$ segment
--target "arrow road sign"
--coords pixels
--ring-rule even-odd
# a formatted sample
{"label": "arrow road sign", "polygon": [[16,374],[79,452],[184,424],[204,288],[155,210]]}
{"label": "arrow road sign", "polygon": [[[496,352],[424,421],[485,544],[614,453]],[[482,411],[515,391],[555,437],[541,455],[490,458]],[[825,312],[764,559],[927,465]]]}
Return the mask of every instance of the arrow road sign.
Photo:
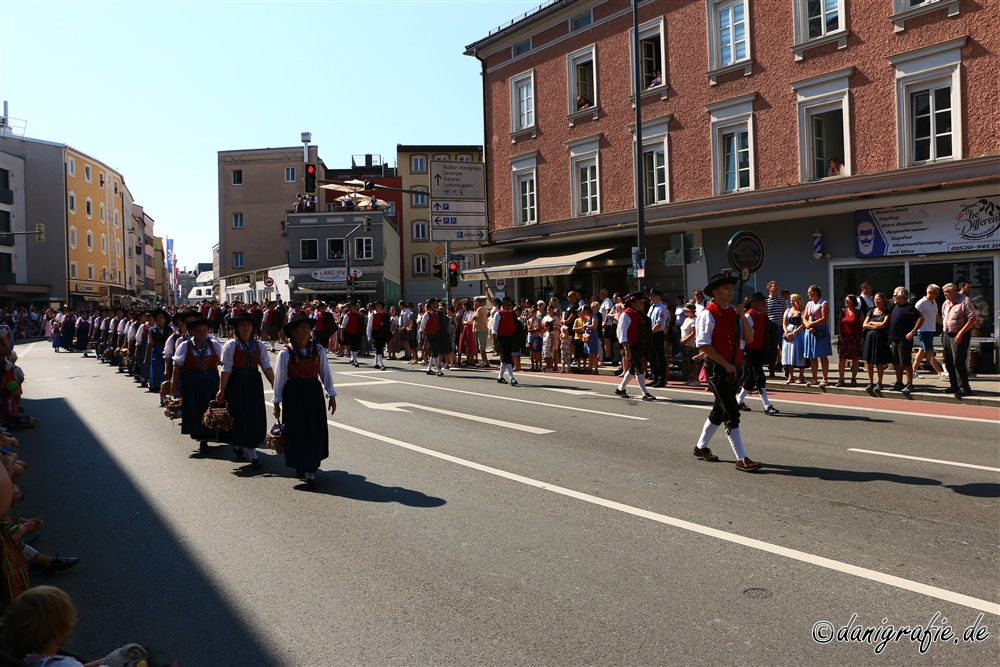
{"label": "arrow road sign", "polygon": [[485,200],[485,168],[483,163],[431,160],[430,165],[430,197],[435,199]]}
{"label": "arrow road sign", "polygon": [[432,227],[437,228],[444,228],[487,229],[487,219],[485,215],[479,214],[435,214],[432,218]]}
{"label": "arrow road sign", "polygon": [[485,242],[489,236],[485,229],[458,229],[441,227],[431,229],[431,240],[439,242],[448,241],[472,241]]}
{"label": "arrow road sign", "polygon": [[371,409],[398,412],[409,412],[414,409],[421,410],[458,418],[479,422],[493,426],[511,429],[538,435],[553,433],[555,431],[525,425],[513,422],[497,420],[472,414],[456,412],[433,407],[404,402],[386,403],[378,403],[355,399],[362,405]]}
{"label": "arrow road sign", "polygon": [[486,214],[486,201],[478,201],[432,200],[431,205],[432,212],[436,214],[473,213]]}

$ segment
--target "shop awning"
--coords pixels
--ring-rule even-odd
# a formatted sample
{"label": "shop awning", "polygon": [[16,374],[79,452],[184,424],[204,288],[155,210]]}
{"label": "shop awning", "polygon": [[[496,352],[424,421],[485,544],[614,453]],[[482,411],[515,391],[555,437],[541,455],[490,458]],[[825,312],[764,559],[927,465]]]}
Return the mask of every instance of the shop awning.
{"label": "shop awning", "polygon": [[609,252],[614,248],[603,249],[583,251],[564,255],[515,255],[511,257],[479,267],[461,272],[461,280],[483,280],[508,279],[565,275],[571,274],[579,263]]}

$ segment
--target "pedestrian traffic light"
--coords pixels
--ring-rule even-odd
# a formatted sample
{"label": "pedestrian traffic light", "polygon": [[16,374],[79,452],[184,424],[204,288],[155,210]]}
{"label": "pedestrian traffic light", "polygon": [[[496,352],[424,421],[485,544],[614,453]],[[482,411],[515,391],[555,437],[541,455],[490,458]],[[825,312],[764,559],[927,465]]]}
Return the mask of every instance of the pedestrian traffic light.
{"label": "pedestrian traffic light", "polygon": [[304,188],[304,192],[307,194],[315,194],[317,190],[317,165],[314,163],[305,163]]}
{"label": "pedestrian traffic light", "polygon": [[45,225],[40,223],[36,225],[36,242],[41,242],[39,243],[45,242]]}
{"label": "pedestrian traffic light", "polygon": [[433,277],[440,279],[444,279],[443,272],[443,263],[435,263],[433,266],[433,274],[432,272]]}
{"label": "pedestrian traffic light", "polygon": [[459,280],[459,264],[455,261],[450,261],[448,268],[448,273],[449,283],[451,287],[457,287]]}
{"label": "pedestrian traffic light", "polygon": [[371,232],[371,218],[368,216],[363,216],[363,231],[367,234]]}
{"label": "pedestrian traffic light", "polygon": [[349,272],[346,277],[347,284],[349,288],[352,286],[353,282],[353,277]]}

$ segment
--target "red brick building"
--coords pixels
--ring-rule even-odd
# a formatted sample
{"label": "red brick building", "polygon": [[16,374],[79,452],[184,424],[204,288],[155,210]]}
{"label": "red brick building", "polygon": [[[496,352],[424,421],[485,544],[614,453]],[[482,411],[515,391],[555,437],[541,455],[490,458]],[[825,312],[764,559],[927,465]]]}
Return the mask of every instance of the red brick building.
{"label": "red brick building", "polygon": [[[755,230],[765,242],[768,258],[756,278],[758,289],[773,278],[795,293],[817,283],[834,304],[866,279],[885,292],[904,284],[919,293],[927,283],[969,277],[992,316],[980,335],[995,335],[1000,214],[1000,88],[1000,14],[972,0],[649,0],[638,3],[641,72],[642,142],[648,285],[675,294],[686,293],[725,266],[725,243],[739,229]],[[507,291],[531,297],[550,291],[628,290],[636,232],[632,39],[633,15],[629,0],[555,0],[499,28],[465,50],[482,62],[491,246],[497,249],[483,276],[507,279]],[[698,248],[687,267],[670,266],[683,239],[685,248]]]}

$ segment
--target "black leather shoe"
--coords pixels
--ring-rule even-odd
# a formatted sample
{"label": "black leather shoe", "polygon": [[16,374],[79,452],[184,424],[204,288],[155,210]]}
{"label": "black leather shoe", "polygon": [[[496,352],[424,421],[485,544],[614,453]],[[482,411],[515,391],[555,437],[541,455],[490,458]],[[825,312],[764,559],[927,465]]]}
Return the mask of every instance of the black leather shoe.
{"label": "black leather shoe", "polygon": [[204,453],[208,451],[208,442],[203,440],[199,442],[199,448],[200,452]]}
{"label": "black leather shoe", "polygon": [[745,411],[747,412],[751,411],[751,408],[744,403],[740,403],[738,407],[741,411]]}
{"label": "black leather shoe", "polygon": [[78,557],[61,557],[58,553],[47,566],[43,567],[32,566],[30,569],[33,571],[42,572],[47,575],[51,575],[63,571],[70,569],[80,562]]}
{"label": "black leather shoe", "polygon": [[519,385],[518,381],[514,379],[513,378],[510,382],[510,386],[515,387]]}
{"label": "black leather shoe", "polygon": [[625,398],[630,398],[626,391],[621,389],[616,388],[615,390],[615,394],[620,397]]}
{"label": "black leather shoe", "polygon": [[315,478],[307,478],[305,481],[308,490],[315,490],[317,486],[317,484]]}
{"label": "black leather shoe", "polygon": [[246,455],[242,447],[234,447],[234,451],[235,457],[237,461],[246,461]]}
{"label": "black leather shoe", "polygon": [[503,378],[498,378],[497,381],[500,384],[507,384],[507,381]]}
{"label": "black leather shoe", "polygon": [[644,401],[657,401],[656,397],[651,394],[643,394],[642,399]]}

